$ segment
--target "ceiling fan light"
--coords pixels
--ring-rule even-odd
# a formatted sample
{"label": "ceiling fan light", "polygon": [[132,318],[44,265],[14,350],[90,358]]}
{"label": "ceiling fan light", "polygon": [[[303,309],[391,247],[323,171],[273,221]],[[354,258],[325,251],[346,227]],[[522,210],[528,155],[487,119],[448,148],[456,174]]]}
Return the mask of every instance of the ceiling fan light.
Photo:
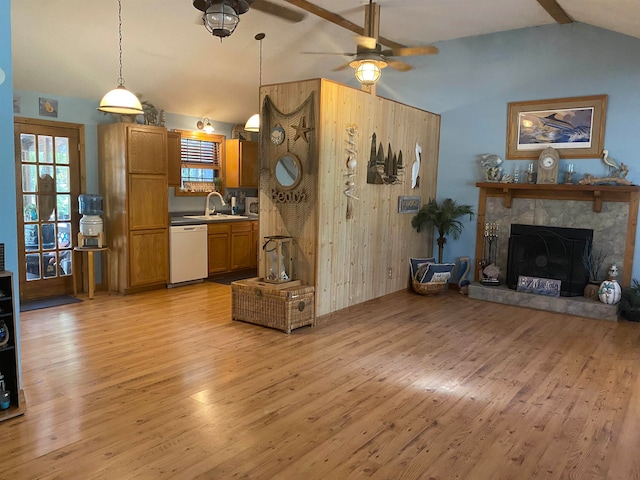
{"label": "ceiling fan light", "polygon": [[259,132],[260,130],[260,117],[258,113],[256,113],[249,118],[245,125],[244,130],[250,132]]}
{"label": "ceiling fan light", "polygon": [[371,85],[376,83],[380,77],[381,73],[381,69],[376,61],[365,60],[360,62],[357,66],[355,71],[355,75],[357,79],[361,84],[366,85]]}
{"label": "ceiling fan light", "polygon": [[222,38],[230,36],[238,25],[239,21],[239,16],[235,9],[225,1],[213,3],[207,9],[203,16],[203,22],[206,29],[213,35]]}
{"label": "ceiling fan light", "polygon": [[102,99],[98,108],[98,110],[109,113],[124,114],[129,114],[134,115],[143,114],[142,106],[140,101],[136,96],[125,88],[123,84],[120,84],[114,89],[106,93]]}

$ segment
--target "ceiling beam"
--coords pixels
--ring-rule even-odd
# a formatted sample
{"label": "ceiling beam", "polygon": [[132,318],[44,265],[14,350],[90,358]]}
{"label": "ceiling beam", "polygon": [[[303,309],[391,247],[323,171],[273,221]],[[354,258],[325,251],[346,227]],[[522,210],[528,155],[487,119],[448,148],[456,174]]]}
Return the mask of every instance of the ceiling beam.
{"label": "ceiling beam", "polygon": [[537,0],[538,2],[557,23],[562,24],[566,24],[573,23],[573,20],[558,3],[556,0]]}
{"label": "ceiling beam", "polygon": [[[365,29],[361,26],[357,25],[341,16],[316,5],[306,0],[283,0],[288,3],[298,7],[308,12],[346,29],[360,35],[365,36]],[[391,48],[403,48],[406,46],[383,37],[379,37],[377,42]]]}

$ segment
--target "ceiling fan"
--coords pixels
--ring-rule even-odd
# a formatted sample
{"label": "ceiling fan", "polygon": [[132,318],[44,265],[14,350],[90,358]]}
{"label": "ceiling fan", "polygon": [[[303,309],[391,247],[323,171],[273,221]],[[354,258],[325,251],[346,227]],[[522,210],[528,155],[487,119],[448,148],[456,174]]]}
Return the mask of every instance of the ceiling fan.
{"label": "ceiling fan", "polygon": [[[373,85],[379,78],[381,69],[388,66],[399,71],[405,72],[412,69],[412,65],[392,57],[404,57],[420,55],[433,55],[438,53],[438,49],[433,46],[425,46],[407,47],[379,36],[380,6],[371,0],[365,8],[365,28],[360,27],[338,15],[323,9],[305,0],[284,0],[290,3],[356,33],[356,52],[329,53],[355,57],[352,61],[335,68],[334,72],[350,67],[355,69],[356,78],[364,85]],[[382,49],[383,44],[392,48]],[[326,52],[304,52],[308,53],[322,53],[326,54]]]}
{"label": "ceiling fan", "polygon": [[306,17],[306,13],[276,4],[268,0],[193,0],[193,6],[197,9],[203,12],[198,21],[199,24],[204,24],[205,28],[213,35],[222,39],[231,35],[239,22],[239,15],[246,13],[251,8],[283,19],[294,23],[299,22]]}

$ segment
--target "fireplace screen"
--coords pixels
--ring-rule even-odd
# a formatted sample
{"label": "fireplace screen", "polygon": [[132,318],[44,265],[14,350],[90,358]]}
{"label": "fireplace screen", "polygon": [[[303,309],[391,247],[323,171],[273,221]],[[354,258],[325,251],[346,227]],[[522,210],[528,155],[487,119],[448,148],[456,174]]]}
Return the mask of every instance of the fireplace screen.
{"label": "fireplace screen", "polygon": [[592,245],[593,230],[517,224],[512,224],[509,242],[506,285],[512,289],[516,289],[519,275],[561,280],[561,296],[581,296],[588,281],[588,274],[582,262],[583,255],[586,247]]}

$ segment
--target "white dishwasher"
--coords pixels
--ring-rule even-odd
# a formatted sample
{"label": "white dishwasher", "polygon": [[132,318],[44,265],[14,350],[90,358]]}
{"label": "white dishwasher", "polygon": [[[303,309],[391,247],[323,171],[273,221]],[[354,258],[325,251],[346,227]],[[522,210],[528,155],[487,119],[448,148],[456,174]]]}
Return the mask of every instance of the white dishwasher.
{"label": "white dishwasher", "polygon": [[170,226],[170,279],[169,286],[173,286],[186,282],[200,281],[208,276],[208,270],[207,237],[208,233],[206,224],[200,225]]}

